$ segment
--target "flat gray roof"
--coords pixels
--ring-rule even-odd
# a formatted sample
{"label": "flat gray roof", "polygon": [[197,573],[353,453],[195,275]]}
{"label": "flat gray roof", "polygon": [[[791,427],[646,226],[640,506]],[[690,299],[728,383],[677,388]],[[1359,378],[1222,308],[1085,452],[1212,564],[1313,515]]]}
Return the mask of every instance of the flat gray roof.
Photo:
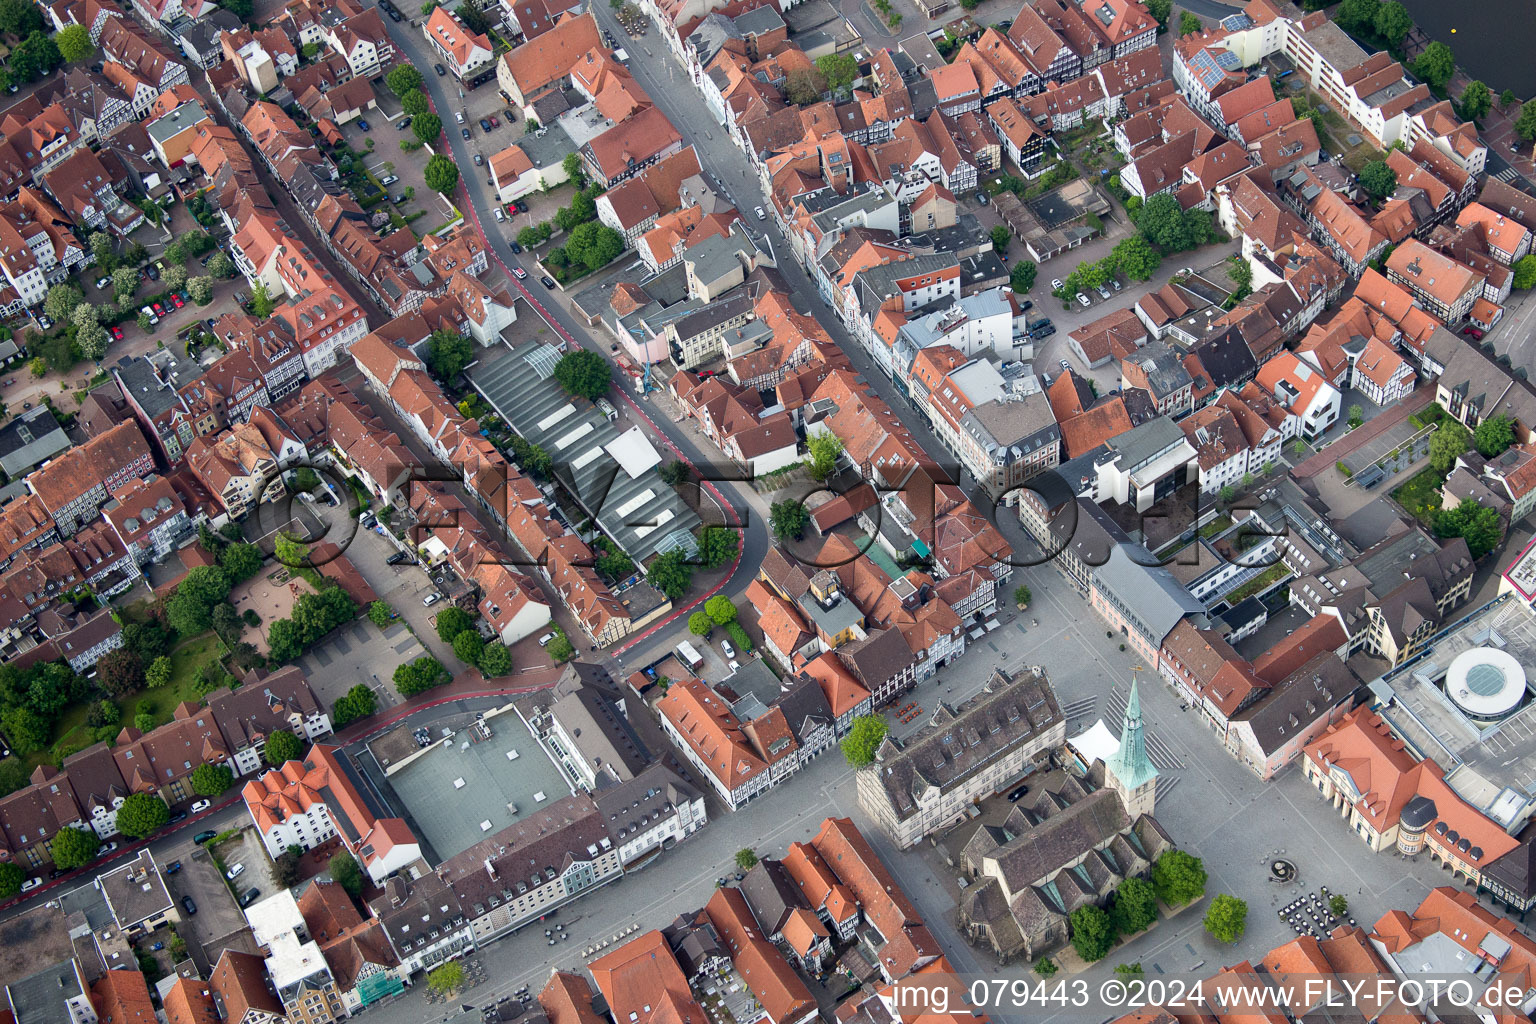
{"label": "flat gray roof", "polygon": [[490,738],[480,738],[474,725],[444,737],[439,729],[431,734],[435,746],[389,776],[389,784],[437,855],[446,860],[516,822],[572,794],[572,787],[515,710],[485,718]]}

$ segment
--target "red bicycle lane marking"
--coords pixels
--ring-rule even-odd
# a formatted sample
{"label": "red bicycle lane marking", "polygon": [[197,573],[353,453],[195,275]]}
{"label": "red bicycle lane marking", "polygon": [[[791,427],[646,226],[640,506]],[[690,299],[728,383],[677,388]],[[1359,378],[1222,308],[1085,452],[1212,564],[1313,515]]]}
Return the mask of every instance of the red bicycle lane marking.
{"label": "red bicycle lane marking", "polygon": [[[460,179],[464,206],[483,240],[487,251],[546,324],[571,346],[585,351],[584,346],[559,324],[507,265],[493,246],[468,193],[467,183]],[[740,568],[742,542],[732,562],[730,570],[718,585],[611,652],[617,658],[634,648],[723,590]],[[618,389],[625,402],[651,429],[681,461],[691,466],[692,462],[637,404],[622,387]],[[701,481],[736,525],[743,526],[741,518],[734,506],[711,481]]]}

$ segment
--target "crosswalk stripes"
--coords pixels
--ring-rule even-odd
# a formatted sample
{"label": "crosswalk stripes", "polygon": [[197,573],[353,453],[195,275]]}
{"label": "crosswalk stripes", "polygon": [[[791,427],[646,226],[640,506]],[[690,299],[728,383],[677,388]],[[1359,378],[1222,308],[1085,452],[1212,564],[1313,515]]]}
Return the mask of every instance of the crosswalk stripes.
{"label": "crosswalk stripes", "polygon": [[1182,778],[1176,776],[1160,775],[1156,781],[1155,795],[1158,800],[1165,799],[1170,792],[1176,787]]}
{"label": "crosswalk stripes", "polygon": [[1091,714],[1096,704],[1096,698],[1091,697],[1069,702],[1062,706],[1062,715],[1069,720]]}
{"label": "crosswalk stripes", "polygon": [[1519,174],[1512,168],[1506,168],[1493,176],[1506,183],[1512,183]]}

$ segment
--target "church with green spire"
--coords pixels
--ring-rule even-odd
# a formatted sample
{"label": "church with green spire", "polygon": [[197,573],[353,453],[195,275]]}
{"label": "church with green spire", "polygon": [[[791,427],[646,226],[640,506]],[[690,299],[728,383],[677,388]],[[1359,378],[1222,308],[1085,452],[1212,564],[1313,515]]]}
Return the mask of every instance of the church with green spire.
{"label": "church with green spire", "polygon": [[1133,677],[1122,726],[1119,749],[1106,761],[1105,781],[1108,787],[1119,793],[1130,819],[1134,821],[1142,814],[1153,814],[1158,770],[1148,757],[1139,700],[1138,681]]}

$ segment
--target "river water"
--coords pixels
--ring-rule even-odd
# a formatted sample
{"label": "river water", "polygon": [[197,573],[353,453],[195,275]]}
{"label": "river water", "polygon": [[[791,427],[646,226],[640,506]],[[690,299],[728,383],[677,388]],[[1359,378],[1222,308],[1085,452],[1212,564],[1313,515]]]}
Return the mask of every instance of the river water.
{"label": "river water", "polygon": [[1431,39],[1446,42],[1455,53],[1458,65],[1473,78],[1483,80],[1496,96],[1506,88],[1513,89],[1522,100],[1536,95],[1536,62],[1531,58],[1536,49],[1536,0],[1402,0],[1416,22]]}

